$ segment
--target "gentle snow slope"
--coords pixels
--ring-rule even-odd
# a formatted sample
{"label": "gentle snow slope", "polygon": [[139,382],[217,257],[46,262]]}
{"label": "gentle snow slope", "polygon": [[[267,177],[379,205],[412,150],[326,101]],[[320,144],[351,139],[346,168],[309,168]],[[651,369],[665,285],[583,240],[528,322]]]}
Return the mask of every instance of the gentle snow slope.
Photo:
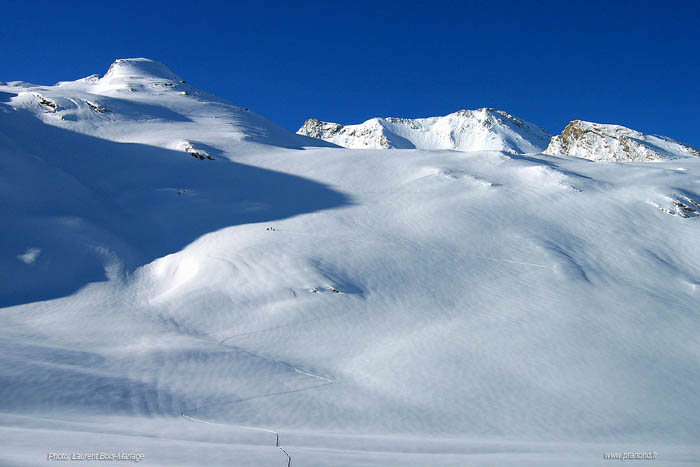
{"label": "gentle snow slope", "polygon": [[[47,452],[132,452],[146,455],[140,465],[285,466],[290,455],[294,466],[605,465],[605,451],[658,451],[654,466],[696,465],[700,458],[700,343],[700,259],[695,252],[699,232],[700,158],[645,164],[594,164],[582,159],[488,151],[357,150],[317,147],[300,150],[309,140],[285,132],[251,113],[199,93],[150,86],[164,79],[159,65],[147,62],[145,71],[123,73],[132,93],[103,78],[45,88],[16,83],[0,87],[0,135],[3,301],[0,339],[0,464],[34,466],[46,462]],[[120,463],[67,462],[63,465],[124,465]],[[33,95],[56,103],[55,113]],[[96,112],[83,99],[112,111]]]}
{"label": "gentle snow slope", "polygon": [[477,110],[461,110],[443,117],[436,117],[416,119],[388,118],[373,118],[361,124],[344,126],[336,123],[322,122],[316,119],[308,119],[297,133],[331,142],[347,148],[372,149],[450,149],[462,151],[495,150],[518,154],[540,152],[547,146],[550,136],[544,129],[506,113],[495,109],[482,108]]}

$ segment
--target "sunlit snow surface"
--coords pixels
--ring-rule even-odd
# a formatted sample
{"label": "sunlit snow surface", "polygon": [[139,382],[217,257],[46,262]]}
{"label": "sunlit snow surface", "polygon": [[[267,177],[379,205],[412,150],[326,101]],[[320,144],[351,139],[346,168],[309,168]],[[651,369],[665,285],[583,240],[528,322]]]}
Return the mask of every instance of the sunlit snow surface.
{"label": "sunlit snow surface", "polygon": [[[655,461],[635,461],[635,465],[697,465],[700,434],[700,221],[693,203],[700,201],[700,160],[695,158],[655,163],[596,163],[581,159],[489,152],[354,150],[311,146],[325,143],[286,132],[262,117],[196,90],[152,62],[126,61],[104,77],[41,87],[16,82],[0,87],[0,175],[2,234],[0,337],[0,465],[129,465],[133,462],[48,461],[48,453],[127,452],[145,455],[139,466],[284,466],[290,454],[294,466],[608,465],[604,452],[658,452]],[[196,158],[192,151],[210,154],[213,160]]]}
{"label": "sunlit snow surface", "polygon": [[358,125],[343,125],[311,119],[307,120],[297,133],[331,142],[346,148],[359,149],[451,149],[463,151],[494,150],[517,154],[542,152],[550,141],[549,133],[537,125],[524,121],[505,112],[489,108],[481,108],[476,110],[461,110],[446,116],[414,119],[396,118],[374,118]]}

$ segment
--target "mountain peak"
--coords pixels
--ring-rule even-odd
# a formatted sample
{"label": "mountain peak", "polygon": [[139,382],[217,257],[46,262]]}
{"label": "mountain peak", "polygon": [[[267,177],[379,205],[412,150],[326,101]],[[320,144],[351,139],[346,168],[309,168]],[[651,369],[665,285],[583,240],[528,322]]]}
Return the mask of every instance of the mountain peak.
{"label": "mountain peak", "polygon": [[566,127],[561,134],[553,137],[544,153],[554,155],[575,156],[597,161],[656,161],[693,156],[700,156],[700,151],[690,146],[667,137],[646,134],[620,125],[595,123],[579,120],[573,120]]}
{"label": "mountain peak", "polygon": [[548,144],[550,136],[545,130],[535,125],[524,121],[504,111],[485,107],[474,110],[460,110],[446,116],[414,119],[389,117],[385,118],[374,118],[358,125],[344,125],[312,119],[307,120],[298,131],[299,134],[321,139],[349,148],[390,149],[450,149],[462,151],[487,150],[500,150],[512,153],[532,153],[542,151]]}
{"label": "mountain peak", "polygon": [[146,58],[128,58],[126,59],[118,59],[112,63],[104,77],[106,79],[150,78],[172,80],[181,80],[168,66],[160,62]]}

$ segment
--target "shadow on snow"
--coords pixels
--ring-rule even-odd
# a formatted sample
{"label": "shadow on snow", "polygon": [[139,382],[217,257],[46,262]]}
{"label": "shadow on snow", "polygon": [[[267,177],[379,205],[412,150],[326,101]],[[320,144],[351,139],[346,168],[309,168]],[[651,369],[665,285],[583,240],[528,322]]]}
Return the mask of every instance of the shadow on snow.
{"label": "shadow on snow", "polygon": [[185,153],[141,144],[119,143],[81,134],[45,124],[26,111],[0,111],[0,171],[4,176],[0,186],[1,245],[0,272],[5,279],[0,289],[0,307],[65,296],[89,282],[105,280],[108,264],[119,263],[128,272],[159,257],[178,251],[202,235],[229,226],[270,221],[350,204],[347,196],[309,179],[233,162],[223,158],[201,161]]}

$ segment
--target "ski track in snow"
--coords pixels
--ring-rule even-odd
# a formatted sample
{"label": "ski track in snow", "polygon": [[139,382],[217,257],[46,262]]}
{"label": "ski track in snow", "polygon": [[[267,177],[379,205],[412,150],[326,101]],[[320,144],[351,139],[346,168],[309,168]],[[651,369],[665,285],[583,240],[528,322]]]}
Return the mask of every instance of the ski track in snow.
{"label": "ski track in snow", "polygon": [[[267,355],[237,346],[226,344],[231,340],[239,337],[258,334],[299,325],[308,322],[336,318],[342,314],[338,313],[330,316],[253,331],[233,335],[217,341],[212,341],[219,345],[245,353],[283,366],[295,372],[317,380],[323,383],[293,390],[262,394],[218,404],[208,405],[206,408],[211,408],[240,403],[254,399],[268,397],[273,397],[296,392],[305,391],[336,383],[334,380],[303,370],[287,362],[271,357]],[[292,456],[281,445],[279,431],[267,428],[242,425],[232,425],[203,420],[189,414],[205,408],[201,406],[182,411],[181,416],[191,421],[270,433],[275,435],[275,445],[283,452],[287,459],[287,466],[292,467]],[[371,243],[353,239],[319,235],[306,232],[291,231],[283,229],[275,229],[274,232],[289,233],[314,237],[362,243]],[[549,266],[520,261],[473,255],[459,255],[463,257],[469,257],[544,268]],[[234,267],[230,261],[219,257],[210,256],[211,258],[223,261]],[[290,288],[295,298],[297,293]]]}
{"label": "ski track in snow", "polygon": [[[258,398],[271,397],[297,392],[305,391],[327,385],[334,384],[334,380],[303,370],[291,364],[264,354],[240,347],[226,344],[231,340],[239,337],[262,333],[295,326],[309,322],[331,319],[342,315],[338,313],[330,316],[284,325],[232,335],[215,343],[219,345],[252,355],[259,358],[281,365],[295,372],[320,381],[323,383],[297,389],[264,394],[207,406],[206,408],[211,408],[240,403]],[[292,456],[281,445],[279,432],[268,428],[240,425],[229,425],[205,420],[189,415],[206,407],[201,406],[181,412],[182,417],[195,422],[232,427],[270,433],[275,435],[275,445],[286,455],[288,467],[292,466]],[[339,241],[347,241],[365,244],[372,243],[355,239],[321,235],[304,232],[292,231],[284,229],[275,229],[274,232],[289,233]],[[468,257],[530,266],[542,268],[548,268],[548,266],[520,261],[474,255],[459,255],[463,257]],[[211,258],[223,261],[235,268],[235,265],[225,258],[210,256]],[[295,297],[297,293],[292,289],[290,289]]]}
{"label": "ski track in snow", "polygon": [[226,344],[226,342],[237,337],[254,333],[261,333],[281,328],[279,327],[272,328],[231,336],[218,341],[211,341],[226,348],[233,349],[283,366],[295,372],[322,382],[322,383],[302,388],[258,395],[222,403],[203,406],[193,408],[182,411],[180,415],[186,419],[196,422],[250,430],[270,433],[275,435],[275,447],[277,447],[283,452],[287,459],[287,466],[291,467],[292,463],[292,456],[281,445],[279,432],[268,428],[240,425],[235,425],[219,423],[205,420],[189,415],[202,409],[218,407],[240,403],[251,400],[260,398],[271,397],[309,390],[336,383],[334,380],[312,373],[302,370],[287,362],[253,351],[236,346]]}

